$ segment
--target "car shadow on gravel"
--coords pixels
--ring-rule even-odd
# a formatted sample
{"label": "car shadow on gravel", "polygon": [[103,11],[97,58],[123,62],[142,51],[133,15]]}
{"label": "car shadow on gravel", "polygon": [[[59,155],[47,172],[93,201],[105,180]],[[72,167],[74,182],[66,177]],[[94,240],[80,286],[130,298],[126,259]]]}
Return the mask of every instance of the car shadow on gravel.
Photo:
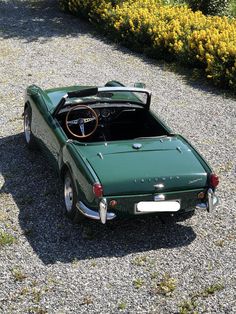
{"label": "car shadow on gravel", "polygon": [[22,231],[18,237],[26,237],[35,252],[44,264],[50,264],[58,261],[66,263],[70,263],[74,260],[81,260],[108,256],[113,257],[118,257],[133,253],[159,249],[180,247],[189,245],[197,236],[191,227],[177,223],[172,223],[164,224],[157,218],[119,220],[103,225],[98,222],[89,221],[79,222],[75,224],[71,223],[63,214],[62,185],[57,175],[47,164],[47,162],[38,151],[30,152],[27,148],[24,142],[23,134],[19,134],[3,138],[0,143],[1,150],[0,161],[2,173],[4,177],[4,184],[0,193],[10,193],[19,210],[19,224]]}

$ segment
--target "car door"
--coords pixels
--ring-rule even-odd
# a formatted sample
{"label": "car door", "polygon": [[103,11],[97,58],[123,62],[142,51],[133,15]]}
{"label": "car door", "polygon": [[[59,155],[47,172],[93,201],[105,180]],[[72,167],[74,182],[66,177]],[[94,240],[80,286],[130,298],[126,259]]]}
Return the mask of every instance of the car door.
{"label": "car door", "polygon": [[38,143],[42,151],[47,158],[51,165],[59,171],[59,164],[60,160],[59,159],[61,150],[67,139],[65,134],[57,120],[53,118],[46,105],[44,101],[42,101],[42,96],[41,98],[39,94],[37,97],[31,98],[31,103],[33,103],[32,108],[32,132],[35,136]]}

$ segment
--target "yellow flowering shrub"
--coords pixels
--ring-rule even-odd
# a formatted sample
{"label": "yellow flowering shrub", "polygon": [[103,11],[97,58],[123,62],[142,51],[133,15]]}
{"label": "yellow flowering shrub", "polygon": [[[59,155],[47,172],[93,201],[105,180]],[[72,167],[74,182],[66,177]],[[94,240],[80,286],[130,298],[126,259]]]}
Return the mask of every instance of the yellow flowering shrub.
{"label": "yellow flowering shrub", "polygon": [[60,0],[63,8],[68,8],[70,12],[80,15],[87,18],[92,22],[102,27],[104,31],[125,44],[130,47],[140,51],[145,51],[149,53],[154,57],[161,58],[171,57],[185,63],[196,65],[205,68],[207,77],[217,84],[221,84],[236,88],[236,20],[217,16],[207,16],[199,11],[194,12],[186,6],[163,6],[159,0],[84,0]]}

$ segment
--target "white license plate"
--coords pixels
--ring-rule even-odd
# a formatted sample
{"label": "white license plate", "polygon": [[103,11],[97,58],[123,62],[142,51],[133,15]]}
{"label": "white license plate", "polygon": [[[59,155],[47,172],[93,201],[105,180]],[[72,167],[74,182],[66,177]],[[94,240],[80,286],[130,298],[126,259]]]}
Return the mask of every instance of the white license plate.
{"label": "white license plate", "polygon": [[141,213],[164,212],[177,212],[180,208],[180,201],[172,200],[174,201],[165,201],[151,202],[153,201],[147,202],[140,202],[136,204],[136,211],[137,213]]}

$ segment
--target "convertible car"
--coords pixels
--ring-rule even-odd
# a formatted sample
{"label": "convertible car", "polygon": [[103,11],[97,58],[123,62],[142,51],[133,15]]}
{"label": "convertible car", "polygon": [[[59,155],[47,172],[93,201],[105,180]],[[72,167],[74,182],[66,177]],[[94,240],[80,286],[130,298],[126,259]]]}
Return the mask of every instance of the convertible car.
{"label": "convertible car", "polygon": [[28,87],[26,91],[24,110],[24,133],[26,142],[29,148],[38,147],[48,157],[48,161],[52,163],[62,178],[64,185],[65,214],[72,219],[79,215],[100,221],[104,224],[108,221],[120,216],[155,215],[177,215],[194,211],[195,209],[211,211],[218,202],[215,190],[219,182],[217,175],[213,173],[208,164],[186,139],[179,135],[174,133],[150,110],[151,98],[151,93],[141,84],[129,88],[116,81],[110,81],[104,87],[84,86],[74,86],[44,90],[34,85]]}

